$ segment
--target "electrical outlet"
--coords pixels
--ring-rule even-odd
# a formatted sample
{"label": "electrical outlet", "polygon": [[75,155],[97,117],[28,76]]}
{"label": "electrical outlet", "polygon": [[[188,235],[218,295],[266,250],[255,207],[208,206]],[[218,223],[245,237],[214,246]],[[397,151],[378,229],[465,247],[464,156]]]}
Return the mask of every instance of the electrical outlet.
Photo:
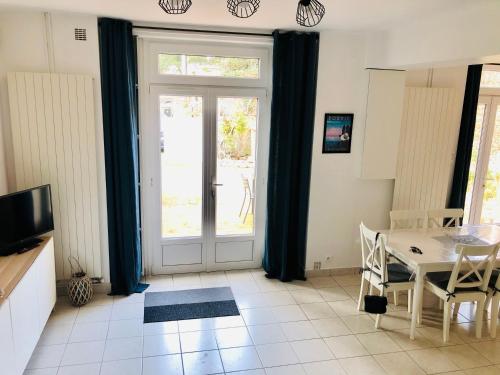
{"label": "electrical outlet", "polygon": [[321,268],[321,262],[314,262],[314,270],[320,270]]}

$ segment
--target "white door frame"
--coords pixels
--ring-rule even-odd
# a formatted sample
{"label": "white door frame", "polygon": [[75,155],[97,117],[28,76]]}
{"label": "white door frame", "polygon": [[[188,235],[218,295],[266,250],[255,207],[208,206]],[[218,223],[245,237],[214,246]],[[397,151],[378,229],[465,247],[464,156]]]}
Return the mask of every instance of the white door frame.
{"label": "white door frame", "polygon": [[481,138],[479,147],[479,151],[473,188],[469,219],[469,224],[480,224],[482,212],[484,193],[486,181],[486,177],[490,159],[497,109],[500,104],[500,97],[496,96],[489,96],[481,95],[479,98],[478,105],[483,104],[485,105],[485,112],[483,120]]}

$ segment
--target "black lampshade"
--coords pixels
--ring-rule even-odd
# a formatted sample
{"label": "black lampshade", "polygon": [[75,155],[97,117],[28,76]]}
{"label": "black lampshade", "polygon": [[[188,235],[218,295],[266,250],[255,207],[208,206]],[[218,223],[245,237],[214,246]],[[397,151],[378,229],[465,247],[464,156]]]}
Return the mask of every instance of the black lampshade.
{"label": "black lampshade", "polygon": [[235,16],[241,18],[247,18],[253,15],[258,9],[260,4],[260,0],[228,0],[227,5],[229,12]]}
{"label": "black lampshade", "polygon": [[324,5],[317,0],[300,0],[298,6],[296,18],[298,24],[302,26],[311,27],[315,26],[320,23],[326,11]]}
{"label": "black lampshade", "polygon": [[166,13],[171,14],[185,14],[192,4],[192,0],[159,0],[159,5]]}

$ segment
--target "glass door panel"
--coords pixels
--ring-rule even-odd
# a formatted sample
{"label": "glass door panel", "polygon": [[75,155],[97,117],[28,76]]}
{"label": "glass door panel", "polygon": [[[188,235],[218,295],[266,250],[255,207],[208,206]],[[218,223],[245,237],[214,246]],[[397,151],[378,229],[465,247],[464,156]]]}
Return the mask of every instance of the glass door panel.
{"label": "glass door panel", "polygon": [[478,168],[478,164],[480,153],[480,147],[483,134],[483,129],[487,127],[487,110],[489,110],[489,102],[484,101],[480,101],[477,106],[477,110],[475,127],[472,152],[468,178],[467,190],[466,194],[465,205],[464,222],[468,223],[473,221],[474,213],[473,199],[474,191],[478,186],[478,182],[475,178],[480,176],[480,169]]}
{"label": "glass door panel", "polygon": [[488,165],[484,179],[483,186],[484,191],[482,199],[481,222],[483,224],[500,224],[500,105],[496,104],[492,109],[495,113],[491,113],[494,123],[492,124],[493,128],[493,133],[491,141],[491,146],[489,156]]}
{"label": "glass door panel", "polygon": [[203,201],[202,203],[203,192],[203,98],[199,96],[180,96],[160,95],[160,132],[161,176],[161,216],[162,220],[161,233],[163,238],[177,238],[202,237]]}
{"label": "glass door panel", "polygon": [[256,145],[259,108],[259,100],[255,97],[217,97],[216,110],[216,181],[216,236],[249,236],[254,234],[255,212],[255,183],[257,152]]}

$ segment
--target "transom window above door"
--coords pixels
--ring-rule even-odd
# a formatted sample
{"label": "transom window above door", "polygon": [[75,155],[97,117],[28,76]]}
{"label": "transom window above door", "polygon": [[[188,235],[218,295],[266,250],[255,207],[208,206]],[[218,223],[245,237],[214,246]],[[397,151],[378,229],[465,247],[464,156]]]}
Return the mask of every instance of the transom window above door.
{"label": "transom window above door", "polygon": [[158,70],[160,74],[169,75],[180,75],[210,77],[224,77],[246,79],[260,79],[260,58],[216,56],[192,55],[188,54],[176,54],[162,53],[158,55]]}

